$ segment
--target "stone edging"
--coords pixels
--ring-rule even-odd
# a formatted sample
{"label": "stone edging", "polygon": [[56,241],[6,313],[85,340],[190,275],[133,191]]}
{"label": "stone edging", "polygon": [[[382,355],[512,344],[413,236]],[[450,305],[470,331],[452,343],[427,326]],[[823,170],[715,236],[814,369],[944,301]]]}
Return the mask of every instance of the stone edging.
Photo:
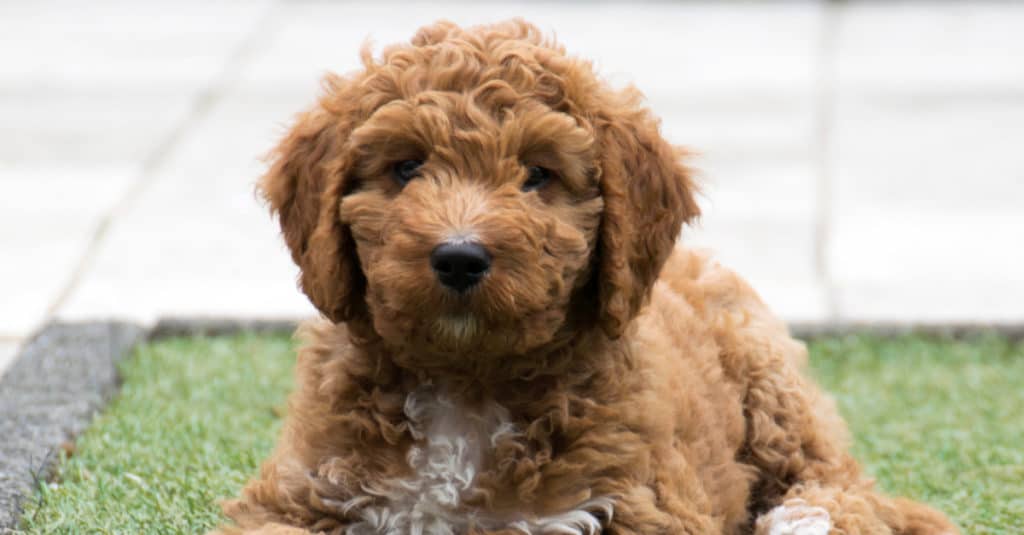
{"label": "stone edging", "polygon": [[48,478],[63,446],[88,426],[94,414],[104,406],[116,390],[118,383],[116,365],[134,345],[145,339],[146,330],[139,326],[126,323],[104,322],[80,324],[52,324],[45,327],[23,346],[0,380],[0,533],[14,532],[20,519],[21,501],[41,482]]}
{"label": "stone edging", "polygon": [[[49,477],[62,447],[87,427],[96,412],[104,407],[118,387],[117,365],[139,342],[173,336],[222,335],[242,331],[290,333],[299,321],[294,319],[243,320],[226,318],[170,318],[159,321],[153,328],[122,322],[50,323],[21,348],[14,360],[0,379],[0,533],[14,533],[20,518],[21,502],[41,482]],[[969,324],[852,323],[816,324],[791,323],[791,330],[797,337],[805,339],[844,334],[870,332],[888,336],[914,332],[957,337],[967,336],[986,331],[994,331],[1016,340],[1024,339],[1024,323],[995,325]]]}
{"label": "stone edging", "polygon": [[947,337],[958,339],[993,331],[1013,341],[1024,340],[1024,321],[1015,323],[972,323],[968,322],[950,323],[875,322],[856,322],[844,321],[831,323],[811,323],[789,322],[790,329],[795,337],[806,340],[823,337],[870,333],[883,337],[891,337],[910,334],[918,334]]}

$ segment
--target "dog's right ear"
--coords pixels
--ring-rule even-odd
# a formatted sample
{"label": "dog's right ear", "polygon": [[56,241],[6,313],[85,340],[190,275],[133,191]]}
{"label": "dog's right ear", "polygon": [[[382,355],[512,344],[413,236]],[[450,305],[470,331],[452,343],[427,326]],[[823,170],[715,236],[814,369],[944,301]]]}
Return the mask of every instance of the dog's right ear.
{"label": "dog's right ear", "polygon": [[288,133],[269,156],[270,168],[258,183],[258,190],[279,218],[283,236],[294,260],[301,270],[299,286],[320,312],[334,322],[348,321],[365,312],[364,292],[365,279],[360,269],[352,237],[348,229],[340,222],[339,207],[353,163],[345,145],[355,121],[347,89],[351,82],[340,78],[329,78],[325,84],[327,92],[314,108],[300,115]]}

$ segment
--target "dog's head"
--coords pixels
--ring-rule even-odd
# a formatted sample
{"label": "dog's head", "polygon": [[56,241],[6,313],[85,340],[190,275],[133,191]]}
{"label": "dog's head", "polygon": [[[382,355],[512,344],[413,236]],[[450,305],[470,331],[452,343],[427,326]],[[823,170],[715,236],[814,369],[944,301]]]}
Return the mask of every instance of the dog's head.
{"label": "dog's head", "polygon": [[260,188],[280,218],[284,236],[301,271],[301,288],[324,315],[334,321],[362,322],[388,345],[427,354],[470,358],[522,354],[582,329],[597,327],[612,337],[619,336],[643,304],[684,222],[698,214],[691,179],[678,151],[659,136],[657,120],[641,105],[637,90],[612,91],[596,77],[589,63],[566,56],[562,48],[542,38],[536,28],[521,21],[464,29],[445,22],[421,29],[409,45],[390,46],[377,61],[364,49],[364,70],[344,77],[328,76],[318,105],[303,115],[273,153],[271,170],[263,177]]}

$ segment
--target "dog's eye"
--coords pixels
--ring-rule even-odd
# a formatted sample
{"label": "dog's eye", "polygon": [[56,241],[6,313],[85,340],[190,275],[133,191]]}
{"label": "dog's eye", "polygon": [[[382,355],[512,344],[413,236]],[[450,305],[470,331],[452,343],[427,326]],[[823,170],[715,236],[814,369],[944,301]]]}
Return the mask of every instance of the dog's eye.
{"label": "dog's eye", "polygon": [[529,166],[527,169],[528,176],[522,187],[523,192],[528,192],[537,190],[541,188],[553,178],[553,172],[545,168],[537,166]]}
{"label": "dog's eye", "polygon": [[400,185],[405,186],[409,181],[418,176],[418,170],[423,162],[420,160],[405,160],[395,163],[392,170],[393,177]]}

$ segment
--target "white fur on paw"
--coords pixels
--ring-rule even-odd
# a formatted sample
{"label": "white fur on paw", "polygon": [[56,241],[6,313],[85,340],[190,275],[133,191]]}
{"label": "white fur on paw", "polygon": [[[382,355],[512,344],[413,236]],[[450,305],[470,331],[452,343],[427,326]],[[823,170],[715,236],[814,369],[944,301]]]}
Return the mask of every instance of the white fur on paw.
{"label": "white fur on paw", "polygon": [[821,507],[811,506],[800,500],[792,500],[787,504],[776,507],[758,519],[759,533],[765,533],[769,535],[827,535],[831,528],[831,521],[828,512]]}

